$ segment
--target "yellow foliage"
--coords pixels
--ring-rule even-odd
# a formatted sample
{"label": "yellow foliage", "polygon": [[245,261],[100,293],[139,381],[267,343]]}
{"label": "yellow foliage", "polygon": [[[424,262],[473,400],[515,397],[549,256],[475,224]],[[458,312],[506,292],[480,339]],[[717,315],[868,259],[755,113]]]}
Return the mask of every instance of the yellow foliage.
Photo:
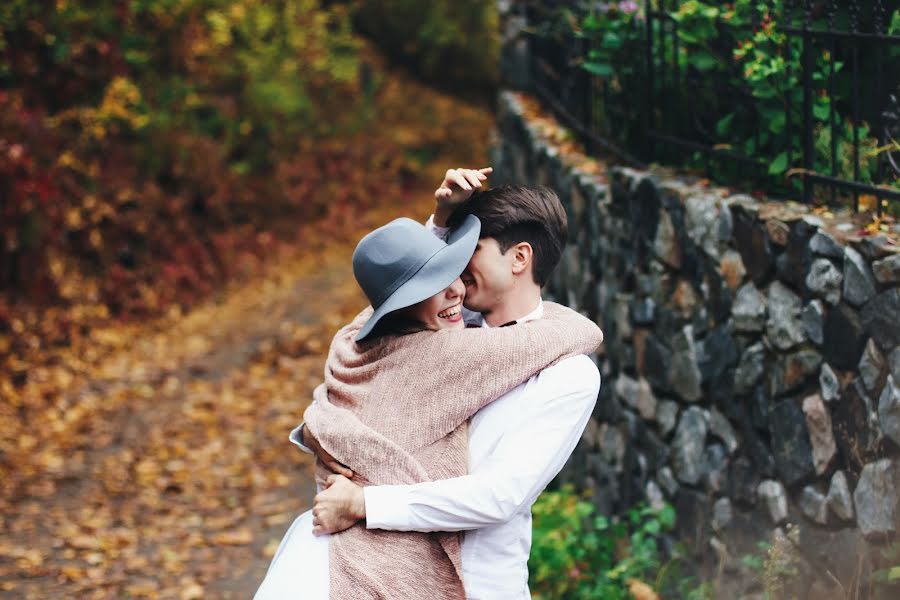
{"label": "yellow foliage", "polygon": [[[148,125],[150,119],[142,107],[142,96],[138,87],[125,77],[115,77],[105,89],[103,99],[98,107],[76,107],[68,109],[46,119],[47,127],[57,128],[70,124],[76,124],[80,130],[82,142],[99,142],[112,133],[123,133],[127,131],[139,131]],[[72,152],[67,150],[56,160],[60,166],[69,167],[77,171],[92,174],[93,169],[84,165]]]}

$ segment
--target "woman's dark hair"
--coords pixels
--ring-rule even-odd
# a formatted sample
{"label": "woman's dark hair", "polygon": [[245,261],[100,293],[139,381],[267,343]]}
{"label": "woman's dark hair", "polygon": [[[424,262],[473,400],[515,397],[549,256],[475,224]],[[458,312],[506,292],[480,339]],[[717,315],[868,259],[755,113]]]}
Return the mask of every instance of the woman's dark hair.
{"label": "woman's dark hair", "polygon": [[405,335],[422,331],[426,329],[425,325],[421,322],[408,316],[405,309],[401,309],[387,314],[378,321],[365,340],[373,340],[386,335]]}

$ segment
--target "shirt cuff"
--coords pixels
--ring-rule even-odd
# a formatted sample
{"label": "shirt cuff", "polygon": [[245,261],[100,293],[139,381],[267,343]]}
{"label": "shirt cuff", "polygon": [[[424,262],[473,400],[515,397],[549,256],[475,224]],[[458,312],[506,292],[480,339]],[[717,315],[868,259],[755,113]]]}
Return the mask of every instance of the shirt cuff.
{"label": "shirt cuff", "polygon": [[408,506],[409,502],[408,493],[405,486],[372,486],[363,488],[365,501],[366,525],[367,529],[405,530],[409,530],[411,525]]}
{"label": "shirt cuff", "polygon": [[434,224],[434,215],[432,214],[426,222],[425,227],[435,235],[441,239],[445,240],[448,236],[450,229],[449,227],[439,227]]}
{"label": "shirt cuff", "polygon": [[313,454],[312,450],[302,444],[301,439],[301,430],[304,424],[302,423],[292,430],[289,435],[289,440],[297,446],[304,452],[309,454]]}

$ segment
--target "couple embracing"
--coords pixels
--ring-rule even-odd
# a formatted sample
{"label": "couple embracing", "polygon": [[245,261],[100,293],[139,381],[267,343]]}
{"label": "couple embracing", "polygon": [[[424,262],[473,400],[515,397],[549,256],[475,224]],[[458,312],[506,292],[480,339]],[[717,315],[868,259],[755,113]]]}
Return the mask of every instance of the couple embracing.
{"label": "couple embracing", "polygon": [[588,356],[603,342],[600,328],[576,312],[541,299],[541,289],[560,260],[567,238],[567,215],[551,189],[505,186],[480,191],[491,169],[450,169],[436,194],[436,210],[426,225],[400,218],[364,236],[353,255],[354,275],[372,304],[334,337],[325,367],[325,379],[290,439],[318,457],[316,475],[319,491],[312,510],[297,518],[284,538],[256,595],[257,600],[298,598],[314,600],[422,599],[519,600],[529,598],[527,562],[531,543],[531,505],[568,459],[593,411],[600,385],[600,373]]}

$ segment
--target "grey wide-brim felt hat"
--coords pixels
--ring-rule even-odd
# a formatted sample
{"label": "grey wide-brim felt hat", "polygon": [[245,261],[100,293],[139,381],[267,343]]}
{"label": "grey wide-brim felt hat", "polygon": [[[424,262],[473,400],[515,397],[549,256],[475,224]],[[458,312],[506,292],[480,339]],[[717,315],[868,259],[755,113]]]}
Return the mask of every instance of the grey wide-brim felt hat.
{"label": "grey wide-brim felt hat", "polygon": [[446,242],[436,236],[421,224],[409,218],[399,218],[367,234],[357,245],[352,261],[354,274],[375,311],[356,336],[356,342],[363,341],[383,317],[391,312],[405,308],[427,299],[445,289],[463,272],[472,256],[478,243],[481,225],[477,217],[469,215],[460,226],[451,231]]}

